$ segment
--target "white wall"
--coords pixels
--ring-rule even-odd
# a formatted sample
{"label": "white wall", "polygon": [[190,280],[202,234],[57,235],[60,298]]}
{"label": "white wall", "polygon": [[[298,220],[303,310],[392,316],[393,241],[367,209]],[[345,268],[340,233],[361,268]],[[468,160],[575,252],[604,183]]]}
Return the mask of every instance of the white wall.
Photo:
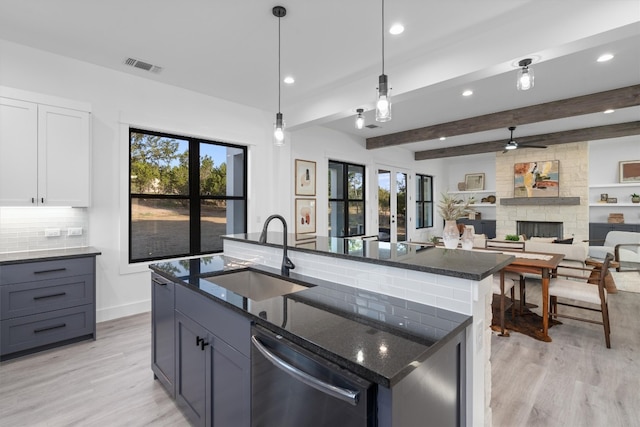
{"label": "white wall", "polygon": [[[148,310],[150,306],[149,272],[145,265],[131,268],[126,264],[127,227],[128,137],[121,132],[130,124],[144,128],[200,136],[210,139],[248,145],[251,174],[249,185],[249,218],[259,218],[281,209],[287,214],[290,199],[286,192],[274,191],[283,178],[288,179],[290,149],[275,150],[271,142],[272,116],[268,113],[148,80],[0,40],[0,85],[87,102],[92,105],[92,204],[89,210],[89,244],[103,252],[97,259],[97,320],[101,321]],[[249,220],[249,229],[258,229],[254,221]]]}

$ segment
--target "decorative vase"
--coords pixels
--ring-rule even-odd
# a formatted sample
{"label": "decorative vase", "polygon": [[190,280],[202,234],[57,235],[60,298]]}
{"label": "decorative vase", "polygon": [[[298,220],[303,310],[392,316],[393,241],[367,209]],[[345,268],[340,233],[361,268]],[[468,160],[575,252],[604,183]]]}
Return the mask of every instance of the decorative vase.
{"label": "decorative vase", "polygon": [[445,248],[452,249],[457,248],[459,241],[460,234],[455,220],[446,220],[445,225],[443,231],[443,241]]}
{"label": "decorative vase", "polygon": [[467,250],[471,250],[473,247],[474,241],[474,237],[471,229],[466,227],[461,239],[461,243],[462,249]]}

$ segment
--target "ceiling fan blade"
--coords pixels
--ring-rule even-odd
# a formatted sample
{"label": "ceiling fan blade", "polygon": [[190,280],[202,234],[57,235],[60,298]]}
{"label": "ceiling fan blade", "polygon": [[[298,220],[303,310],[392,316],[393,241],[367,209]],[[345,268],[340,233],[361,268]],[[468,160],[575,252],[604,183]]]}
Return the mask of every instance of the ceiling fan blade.
{"label": "ceiling fan blade", "polygon": [[535,148],[546,149],[547,147],[548,146],[535,145],[519,144],[519,148]]}

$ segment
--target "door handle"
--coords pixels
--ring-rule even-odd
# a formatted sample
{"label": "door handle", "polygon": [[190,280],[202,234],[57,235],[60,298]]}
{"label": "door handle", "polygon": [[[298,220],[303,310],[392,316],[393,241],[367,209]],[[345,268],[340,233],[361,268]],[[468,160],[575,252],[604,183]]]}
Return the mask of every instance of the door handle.
{"label": "door handle", "polygon": [[260,341],[257,336],[252,335],[251,340],[256,349],[269,361],[278,368],[300,381],[324,393],[344,401],[354,406],[358,405],[360,392],[335,386],[312,376],[279,358],[268,350]]}

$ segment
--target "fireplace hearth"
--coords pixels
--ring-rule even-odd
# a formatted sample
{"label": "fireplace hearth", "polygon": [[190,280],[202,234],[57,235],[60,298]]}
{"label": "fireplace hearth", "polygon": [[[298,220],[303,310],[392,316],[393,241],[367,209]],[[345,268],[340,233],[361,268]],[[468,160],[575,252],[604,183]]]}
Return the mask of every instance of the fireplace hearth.
{"label": "fireplace hearth", "polygon": [[553,237],[559,239],[563,238],[563,222],[530,221],[517,221],[516,223],[518,235],[524,235],[528,238],[533,237]]}

